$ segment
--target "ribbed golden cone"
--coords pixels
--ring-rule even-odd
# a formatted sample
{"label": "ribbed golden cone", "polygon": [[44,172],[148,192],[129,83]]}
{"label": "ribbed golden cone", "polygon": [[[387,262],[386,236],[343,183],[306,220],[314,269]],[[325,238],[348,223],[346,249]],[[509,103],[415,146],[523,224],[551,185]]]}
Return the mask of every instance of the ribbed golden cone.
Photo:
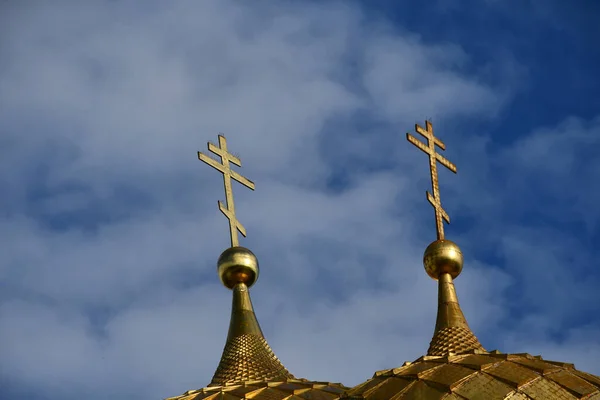
{"label": "ribbed golden cone", "polygon": [[461,353],[474,350],[486,351],[471,330],[460,307],[451,275],[448,273],[442,273],[438,280],[439,287],[438,298],[438,310],[435,330],[427,355],[436,356],[446,355],[450,353]]}
{"label": "ribbed golden cone", "polygon": [[244,283],[239,283],[233,289],[232,311],[228,337],[218,366],[209,386],[213,386],[257,380],[279,380],[294,379],[293,375],[283,366],[270,347],[264,337],[253,309],[248,288]]}

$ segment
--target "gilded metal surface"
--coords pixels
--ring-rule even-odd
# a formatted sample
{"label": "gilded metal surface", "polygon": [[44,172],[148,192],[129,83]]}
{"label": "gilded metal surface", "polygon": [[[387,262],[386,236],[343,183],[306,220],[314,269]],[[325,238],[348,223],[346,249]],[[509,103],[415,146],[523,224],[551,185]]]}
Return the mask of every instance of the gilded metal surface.
{"label": "gilded metal surface", "polygon": [[429,155],[430,169],[433,195],[426,191],[427,199],[434,208],[436,221],[437,239],[440,240],[444,239],[444,231],[443,220],[450,224],[450,220],[448,215],[441,205],[441,200],[439,192],[439,187],[437,169],[437,161],[455,173],[457,172],[456,166],[441,155],[436,150],[436,145],[445,151],[445,146],[443,142],[434,136],[432,125],[430,121],[426,121],[426,129],[424,129],[416,123],[415,128],[416,132],[427,138],[427,144],[424,144],[407,132],[407,140],[414,145]]}
{"label": "gilded metal surface", "polygon": [[231,183],[231,178],[252,190],[256,189],[254,183],[231,169],[230,162],[241,167],[241,160],[228,152],[226,138],[222,135],[218,135],[219,147],[216,146],[209,142],[208,145],[208,150],[221,158],[221,163],[198,151],[198,158],[222,173],[224,178],[224,185],[226,196],[226,206],[220,201],[217,202],[220,210],[229,220],[230,229],[231,247],[239,246],[238,231],[244,236],[246,236],[246,231],[242,224],[237,219],[235,213],[235,208]]}
{"label": "gilded metal surface", "polygon": [[449,240],[436,240],[427,247],[424,253],[423,262],[425,270],[430,277],[437,280],[442,273],[449,273],[454,280],[460,273],[463,267],[463,256],[459,247],[453,242]]}
{"label": "gilded metal surface", "polygon": [[219,258],[217,264],[218,275],[221,281],[227,288],[232,289],[237,283],[244,283],[247,287],[251,287],[256,281],[259,275],[259,266],[257,258],[249,249],[240,246],[236,247],[231,247],[223,252]]}
{"label": "gilded metal surface", "polygon": [[[254,311],[248,288],[245,284],[241,283],[233,288],[232,308],[229,329],[227,338],[227,342],[234,339],[235,337],[247,334],[251,334],[256,336],[263,337],[262,331],[260,327]],[[224,354],[230,355],[230,353],[224,352]]]}
{"label": "gilded metal surface", "polygon": [[294,377],[285,368],[270,348],[264,337],[252,334],[243,334],[234,337],[228,340],[224,350],[222,358],[209,386],[221,386],[228,383],[238,383],[253,380],[261,380],[280,381]]}
{"label": "gilded metal surface", "polygon": [[439,356],[425,356],[400,368],[376,372],[373,378],[351,389],[341,396],[342,399],[395,400],[413,399],[418,400],[452,399],[471,400],[506,400],[510,399],[537,400],[558,400],[591,399],[600,397],[600,377],[595,376],[578,371],[570,364],[542,360],[539,356],[535,357],[528,354],[505,354],[473,350],[467,354]]}
{"label": "gilded metal surface", "polygon": [[[467,328],[452,326],[436,330],[430,344],[427,355],[444,355],[452,353],[455,354],[461,354],[476,349],[481,350],[485,350],[471,330],[467,327]],[[459,308],[455,314],[462,314]],[[463,323],[466,324],[463,316]],[[457,321],[453,321],[456,323],[461,323]],[[439,313],[438,315],[438,323],[439,321]]]}
{"label": "gilded metal surface", "polygon": [[228,204],[226,209],[219,201],[220,210],[230,219],[232,247],[222,254],[218,263],[219,276],[224,285],[233,289],[232,315],[226,344],[218,367],[209,386],[167,400],[240,399],[273,400],[321,399],[416,400],[442,399],[449,400],[568,400],[573,399],[600,400],[600,377],[575,370],[572,364],[546,361],[528,354],[506,354],[485,351],[470,329],[460,308],[453,281],[461,273],[463,262],[462,253],[456,244],[444,239],[443,220],[450,221],[440,202],[436,165],[438,161],[456,173],[456,167],[434,151],[436,145],[444,149],[443,143],[433,136],[432,124],[428,121],[425,130],[417,125],[415,130],[429,140],[426,146],[407,133],[408,140],[429,155],[433,190],[433,195],[427,193],[428,199],[435,209],[438,240],[430,245],[425,252],[424,265],[428,275],[438,280],[439,288],[438,312],[435,330],[427,355],[401,367],[376,372],[371,379],[351,389],[346,388],[340,384],[308,381],[294,378],[276,357],[264,338],[253,309],[248,290],[258,277],[258,262],[252,252],[237,245],[237,230],[245,235],[245,231],[235,217],[230,178],[244,179],[229,169],[228,160],[240,166],[239,159],[229,158],[224,137],[219,137],[220,149],[209,144],[209,150],[222,157],[223,165],[199,153],[199,158],[223,173]]}
{"label": "gilded metal surface", "polygon": [[435,330],[427,354],[437,356],[453,353],[457,354],[473,350],[485,350],[469,327],[459,304],[453,281],[462,271],[463,263],[463,256],[459,247],[454,243],[448,240],[437,240],[430,244],[425,251],[423,261],[425,269],[429,276],[438,280],[438,307]]}
{"label": "gilded metal surface", "polygon": [[221,157],[222,164],[198,151],[198,158],[223,173],[227,207],[219,202],[219,208],[229,220],[230,226],[231,247],[223,252],[219,258],[217,265],[218,272],[221,282],[233,291],[232,309],[229,330],[225,346],[218,366],[209,386],[199,390],[189,391],[180,396],[173,397],[167,400],[220,399],[292,400],[297,399],[328,400],[338,399],[340,394],[348,388],[340,384],[323,382],[310,382],[306,380],[294,378],[275,355],[265,339],[253,309],[248,288],[255,283],[259,275],[259,267],[257,258],[250,250],[239,246],[237,231],[246,236],[245,229],[236,218],[231,183],[231,178],[254,190],[254,183],[231,170],[230,163],[241,166],[240,160],[227,152],[227,144],[224,136],[219,135],[219,147],[208,143],[208,150]]}
{"label": "gilded metal surface", "polygon": [[233,298],[230,325],[226,344],[216,371],[211,381],[210,386],[238,383],[251,380],[282,380],[294,378],[281,363],[275,355],[266,341],[255,315],[247,286],[243,283],[239,283],[233,289]]}
{"label": "gilded metal surface", "polygon": [[438,309],[435,330],[427,354],[438,356],[446,355],[450,353],[461,353],[473,350],[480,350],[484,351],[484,349],[469,327],[459,304],[452,278],[449,273],[444,273],[439,277],[438,284]]}
{"label": "gilded metal surface", "polygon": [[312,382],[304,380],[294,379],[286,379],[275,382],[262,380],[250,381],[238,384],[204,388],[199,390],[188,391],[182,395],[165,399],[168,400],[217,400],[215,399],[240,400],[250,399],[259,400],[335,400],[348,388],[338,383],[320,382]]}

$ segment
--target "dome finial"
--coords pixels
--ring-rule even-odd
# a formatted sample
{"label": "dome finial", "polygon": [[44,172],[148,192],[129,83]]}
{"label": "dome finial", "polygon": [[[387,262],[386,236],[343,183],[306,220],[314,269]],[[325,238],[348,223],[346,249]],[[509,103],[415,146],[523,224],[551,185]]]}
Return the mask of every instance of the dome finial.
{"label": "dome finial", "polygon": [[485,350],[470,329],[460,307],[453,283],[453,279],[461,273],[463,265],[463,256],[461,250],[454,242],[445,239],[443,221],[450,222],[450,218],[441,205],[437,172],[437,161],[453,172],[457,172],[456,166],[441,155],[436,150],[436,145],[445,151],[445,146],[443,142],[434,136],[432,123],[426,120],[426,130],[416,123],[415,130],[427,139],[427,144],[422,143],[409,133],[407,133],[407,140],[429,155],[429,160],[433,195],[426,191],[427,199],[434,208],[436,222],[437,240],[431,243],[425,251],[423,261],[425,269],[428,275],[439,282],[438,303],[438,313],[433,337],[427,355],[445,355],[451,353],[460,353],[472,350]]}
{"label": "dome finial", "polygon": [[436,221],[437,239],[444,240],[444,231],[443,220],[450,224],[449,216],[442,207],[439,191],[439,187],[437,171],[437,161],[455,173],[457,172],[456,166],[441,155],[436,152],[436,145],[445,151],[445,146],[443,142],[434,136],[432,124],[430,121],[426,121],[426,130],[417,124],[415,124],[415,131],[427,139],[427,145],[422,143],[409,133],[407,133],[407,140],[423,151],[429,156],[430,170],[433,193],[433,195],[426,190],[426,196],[428,200],[434,208]]}
{"label": "dome finial", "polygon": [[229,219],[231,246],[220,255],[217,264],[218,275],[223,285],[232,290],[233,294],[229,331],[221,359],[209,386],[218,386],[249,381],[270,379],[283,380],[294,378],[281,363],[269,346],[265,339],[255,314],[248,289],[257,281],[259,274],[259,267],[257,258],[249,249],[239,246],[238,231],[246,237],[245,229],[236,216],[231,182],[232,178],[254,191],[254,183],[232,170],[230,163],[241,166],[241,160],[229,153],[224,135],[220,134],[218,147],[208,142],[208,150],[221,157],[221,163],[198,151],[198,158],[223,173],[226,198],[226,205],[219,201],[219,210]]}
{"label": "dome finial", "polygon": [[227,288],[232,289],[238,284],[243,283],[249,288],[255,283],[259,275],[259,267],[257,258],[249,249],[239,246],[232,247],[224,251],[219,258],[217,264],[218,274],[221,281]]}
{"label": "dome finial", "polygon": [[231,247],[223,252],[218,260],[217,267],[219,277],[221,281],[227,288],[232,289],[239,283],[243,283],[248,287],[252,286],[258,278],[259,270],[257,258],[249,249],[239,246],[238,231],[245,237],[246,230],[236,217],[231,180],[232,178],[252,190],[256,189],[254,183],[231,169],[230,162],[241,167],[241,160],[237,157],[228,152],[226,137],[222,134],[218,134],[219,147],[208,142],[208,150],[221,158],[221,163],[198,151],[198,158],[219,171],[223,174],[226,197],[226,207],[222,202],[218,201],[219,210],[229,219]]}
{"label": "dome finial", "polygon": [[463,255],[458,245],[451,241],[443,239],[434,241],[426,248],[423,259],[424,268],[429,276],[437,281],[442,274],[447,273],[454,279],[461,273],[463,265]]}
{"label": "dome finial", "polygon": [[437,161],[452,165],[435,152],[435,144],[443,148],[443,144],[434,135],[429,120],[425,131],[417,125],[417,131],[428,138],[428,147],[409,134],[408,140],[430,155],[434,195],[427,195],[435,209],[438,239],[429,245],[425,251],[423,261],[427,274],[438,282],[439,288],[437,320],[433,337],[426,355],[412,362],[406,362],[401,367],[375,372],[372,378],[356,386],[342,395],[340,399],[356,400],[383,399],[495,399],[538,398],[542,399],[593,398],[600,395],[600,377],[575,370],[572,364],[545,361],[540,357],[527,354],[503,354],[498,351],[485,351],[469,327],[459,305],[453,281],[460,274],[463,264],[463,254],[456,244],[444,238],[442,219],[449,220],[441,207],[437,185],[437,173],[434,167]]}
{"label": "dome finial", "polygon": [[198,158],[202,161],[216,169],[223,174],[226,197],[226,206],[220,201],[218,201],[219,210],[229,219],[230,231],[231,247],[239,246],[238,231],[245,237],[246,233],[245,229],[241,223],[236,219],[235,208],[231,183],[232,178],[252,190],[256,189],[254,183],[231,169],[230,162],[241,167],[241,160],[237,157],[228,152],[226,139],[223,134],[218,134],[219,143],[218,147],[209,142],[208,145],[208,150],[221,158],[221,163],[198,151]]}

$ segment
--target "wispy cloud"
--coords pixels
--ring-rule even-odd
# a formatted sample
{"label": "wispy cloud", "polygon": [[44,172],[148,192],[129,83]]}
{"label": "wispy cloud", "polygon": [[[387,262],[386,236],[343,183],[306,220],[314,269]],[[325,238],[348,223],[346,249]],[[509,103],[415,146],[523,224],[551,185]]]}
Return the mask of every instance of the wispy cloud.
{"label": "wispy cloud", "polygon": [[[371,376],[374,370],[394,366],[425,353],[435,320],[436,286],[421,269],[421,253],[433,236],[431,211],[424,199],[428,176],[426,157],[405,143],[404,133],[429,116],[448,147],[447,156],[459,165],[459,176],[442,175],[443,202],[454,221],[447,234],[461,244],[467,256],[466,268],[456,284],[466,316],[486,348],[546,354],[598,374],[598,323],[588,316],[598,312],[593,240],[598,239],[598,156],[598,122],[574,117],[508,141],[474,131],[470,126],[499,117],[519,87],[514,74],[490,74],[489,63],[476,60],[456,44],[430,43],[350,3],[284,3],[274,6],[219,1],[147,2],[142,7],[124,3],[11,5],[3,21],[0,73],[0,181],[2,185],[0,331],[3,396],[43,393],[42,398],[74,398],[84,392],[88,398],[160,398],[207,385],[220,356],[229,319],[230,293],[219,285],[214,262],[227,245],[227,225],[215,203],[224,196],[219,175],[195,159],[195,153],[222,131],[242,158],[244,175],[257,182],[256,192],[235,186],[237,211],[250,236],[242,242],[257,254],[263,270],[252,292],[259,319],[274,350],[294,375],[355,385]],[[511,59],[503,71],[516,67]]]}

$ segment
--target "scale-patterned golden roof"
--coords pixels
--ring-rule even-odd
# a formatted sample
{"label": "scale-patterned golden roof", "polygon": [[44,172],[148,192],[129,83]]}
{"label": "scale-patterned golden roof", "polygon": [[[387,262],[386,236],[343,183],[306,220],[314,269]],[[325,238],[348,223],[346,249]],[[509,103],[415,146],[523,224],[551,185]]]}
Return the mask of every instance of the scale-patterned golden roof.
{"label": "scale-patterned golden roof", "polygon": [[353,399],[380,400],[420,399],[427,400],[497,400],[501,399],[522,400],[573,400],[577,399],[600,400],[600,377],[576,370],[572,364],[544,360],[540,357],[527,354],[502,354],[498,352],[481,352],[473,350],[465,354],[440,356],[424,356],[412,363],[405,363],[402,367],[376,372],[373,378],[347,392],[342,398]]}
{"label": "scale-patterned golden roof", "polygon": [[272,380],[283,380],[293,377],[281,363],[275,355],[264,338],[253,334],[242,334],[227,342],[221,361],[214,375],[210,385],[221,385],[233,382],[238,382],[261,379]]}
{"label": "scale-patterned golden roof", "polygon": [[427,274],[438,282],[438,309],[435,329],[427,354],[412,363],[407,362],[401,367],[376,372],[373,378],[349,390],[340,398],[347,399],[386,400],[499,400],[503,399],[522,400],[572,400],[577,399],[600,400],[600,377],[576,370],[572,364],[548,361],[526,354],[502,354],[497,351],[487,353],[469,327],[459,304],[453,281],[463,269],[463,256],[459,246],[444,238],[443,221],[449,222],[448,214],[442,209],[437,178],[437,161],[456,173],[456,167],[436,152],[435,145],[444,149],[444,144],[433,135],[433,129],[429,120],[424,129],[416,125],[416,131],[428,139],[427,146],[408,133],[408,140],[429,155],[433,194],[426,194],[435,211],[437,234],[437,240],[430,244],[425,251],[423,262]]}
{"label": "scale-patterned golden roof", "polygon": [[[212,379],[210,385],[221,385],[252,380],[285,380],[293,377],[274,354],[263,335],[255,315],[247,286],[243,283],[239,283],[233,289],[233,300],[229,334],[222,355],[220,362]],[[243,248],[237,248],[239,252]]]}
{"label": "scale-patterned golden roof", "polygon": [[197,390],[189,391],[180,396],[170,398],[165,400],[240,400],[244,399],[263,400],[336,400],[347,388],[340,384],[323,382],[312,382],[304,380],[292,379],[277,381],[248,381],[238,384],[231,384],[214,387],[209,387]]}

